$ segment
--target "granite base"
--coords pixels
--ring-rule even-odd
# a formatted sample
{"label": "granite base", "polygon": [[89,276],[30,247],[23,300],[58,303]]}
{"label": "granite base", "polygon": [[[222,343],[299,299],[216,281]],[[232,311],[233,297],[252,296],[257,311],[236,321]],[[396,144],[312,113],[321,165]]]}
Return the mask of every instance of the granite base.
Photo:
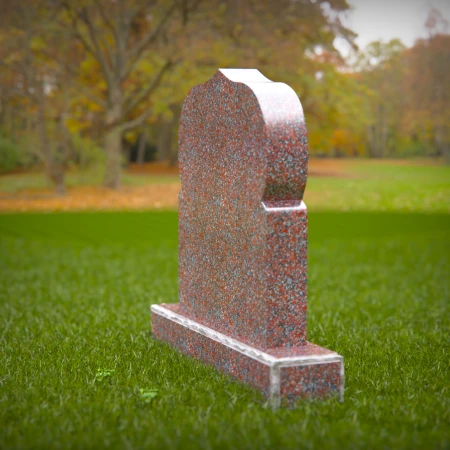
{"label": "granite base", "polygon": [[260,390],[266,397],[273,408],[277,408],[281,405],[291,406],[297,401],[303,398],[324,398],[336,395],[343,402],[344,388],[344,370],[343,357],[336,353],[311,343],[296,348],[258,349],[225,335],[186,317],[175,304],[151,305],[152,317],[152,333],[156,339],[167,342],[185,354],[200,360],[238,380]]}

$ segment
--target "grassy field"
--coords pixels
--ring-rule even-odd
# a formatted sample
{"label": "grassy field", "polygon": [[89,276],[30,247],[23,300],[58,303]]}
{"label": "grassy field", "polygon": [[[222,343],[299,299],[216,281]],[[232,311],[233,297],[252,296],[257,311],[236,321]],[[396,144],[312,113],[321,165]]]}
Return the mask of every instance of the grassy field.
{"label": "grassy field", "polygon": [[12,214],[0,216],[0,449],[49,448],[240,448],[450,448],[450,276],[450,216],[446,214],[335,212],[311,212],[310,217],[309,304],[309,340],[336,351],[345,356],[347,386],[343,405],[335,401],[300,403],[296,409],[271,411],[257,393],[151,339],[149,324],[149,304],[177,301],[177,217],[175,212],[149,212],[145,213]]}
{"label": "grassy field", "polygon": [[348,162],[344,161],[339,162],[341,169],[336,176],[313,176],[309,178],[305,197],[310,210],[366,211],[413,212],[443,212],[450,213],[450,166],[438,166],[426,164],[391,164],[387,161],[355,160]]}
{"label": "grassy field", "polygon": [[[346,372],[345,402],[303,402],[292,410],[271,411],[259,394],[151,339],[149,305],[177,301],[177,212],[37,213],[0,215],[0,448],[169,448],[262,448],[450,448],[450,167],[366,161],[320,161],[312,164],[306,199],[310,212],[309,289],[309,340],[344,355]],[[42,193],[46,180],[38,174],[0,176],[0,199],[27,208],[49,211],[57,207],[75,209],[81,204],[98,209],[176,205],[178,179],[176,175],[129,173],[124,176],[125,191],[116,195],[81,186],[99,182],[94,174],[69,174],[69,196],[54,200],[50,191]]]}

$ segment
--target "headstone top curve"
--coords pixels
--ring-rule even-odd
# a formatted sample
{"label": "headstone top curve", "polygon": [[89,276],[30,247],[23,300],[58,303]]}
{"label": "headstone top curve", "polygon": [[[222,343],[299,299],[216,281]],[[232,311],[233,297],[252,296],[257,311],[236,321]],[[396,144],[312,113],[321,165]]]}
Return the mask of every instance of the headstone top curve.
{"label": "headstone top curve", "polygon": [[[226,149],[235,151],[242,155],[249,155],[242,160],[248,169],[259,167],[259,179],[263,186],[260,200],[271,202],[288,201],[301,202],[306,185],[308,166],[308,150],[306,124],[300,100],[294,90],[284,83],[271,81],[256,69],[219,69],[208,81],[193,88],[186,97],[180,122],[179,156],[182,185],[185,178],[187,164],[192,168],[194,164],[188,164],[191,158],[197,158],[196,165],[203,164],[200,155],[214,154],[212,161],[223,162],[224,167],[228,167]],[[237,140],[242,140],[241,144],[237,145]]]}

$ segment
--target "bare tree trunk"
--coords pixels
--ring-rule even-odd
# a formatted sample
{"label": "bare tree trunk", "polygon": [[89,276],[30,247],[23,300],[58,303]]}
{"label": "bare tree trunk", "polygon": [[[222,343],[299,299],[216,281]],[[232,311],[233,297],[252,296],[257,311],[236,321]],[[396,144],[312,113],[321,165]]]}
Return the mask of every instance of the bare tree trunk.
{"label": "bare tree trunk", "polygon": [[122,162],[121,167],[128,167],[130,163],[131,157],[131,146],[130,142],[125,139],[123,135],[122,136]]}
{"label": "bare tree trunk", "polygon": [[121,188],[121,171],[122,149],[122,134],[121,130],[116,128],[108,132],[105,136],[105,142],[106,159],[104,183],[105,187],[117,190]]}
{"label": "bare tree trunk", "polygon": [[158,141],[157,147],[158,151],[158,161],[168,161],[171,167],[175,165],[177,161],[177,150],[175,145],[174,147],[174,134],[175,126],[179,118],[180,112],[177,107],[177,106],[173,105],[169,108],[172,110],[172,117],[168,120],[163,118],[159,128]]}
{"label": "bare tree trunk", "polygon": [[159,128],[157,148],[158,154],[158,161],[167,161],[169,158],[169,150],[168,145],[170,145],[168,141],[168,129],[170,125],[168,121],[163,120]]}
{"label": "bare tree trunk", "polygon": [[172,105],[171,109],[173,114],[170,126],[170,131],[169,138],[170,142],[169,165],[170,167],[174,167],[176,165],[178,158],[178,150],[176,140],[176,136],[174,136],[174,131],[175,133],[177,123],[179,122],[181,113],[181,109],[179,105]]}
{"label": "bare tree trunk", "polygon": [[[177,151],[177,147],[173,145],[173,132],[171,136],[170,135],[171,145],[169,159],[169,165],[170,167],[174,167],[177,163],[178,158]],[[173,131],[173,126],[172,128],[172,133]]]}
{"label": "bare tree trunk", "polygon": [[450,144],[447,142],[443,144],[442,150],[442,154],[444,155],[446,163],[449,164],[450,164]]}
{"label": "bare tree trunk", "polygon": [[123,99],[123,95],[119,86],[117,86],[111,90],[109,101],[110,107],[106,113],[106,123],[108,131],[105,136],[104,142],[106,155],[104,186],[112,189],[119,190],[121,185],[122,141],[123,129],[118,124],[122,117]]}
{"label": "bare tree trunk", "polygon": [[51,183],[55,185],[55,191],[58,195],[62,195],[66,193],[65,182],[65,170],[64,163],[61,161],[54,160],[51,149],[51,146],[48,134],[45,113],[45,103],[43,88],[38,90],[39,98],[37,116],[37,124],[40,138],[41,156],[44,162],[47,177]]}
{"label": "bare tree trunk", "polygon": [[54,139],[56,147],[51,153],[51,174],[56,189],[56,193],[62,195],[66,193],[65,182],[65,175],[66,163],[70,152],[71,142],[64,120],[64,113],[62,113],[56,118],[55,129],[55,134]]}
{"label": "bare tree trunk", "polygon": [[368,144],[369,154],[372,158],[376,157],[376,136],[375,125],[369,125],[367,128]]}
{"label": "bare tree trunk", "polygon": [[381,142],[379,155],[381,159],[382,158],[386,155],[386,151],[388,138],[388,126],[385,121],[382,128],[381,137]]}
{"label": "bare tree trunk", "polygon": [[6,122],[5,117],[6,119],[6,115],[7,103],[4,99],[4,95],[2,86],[0,84],[0,126],[5,126]]}
{"label": "bare tree trunk", "polygon": [[172,156],[173,150],[173,117],[171,120],[167,122],[166,129],[166,138],[165,136],[166,144],[166,159],[169,163],[170,167],[172,165],[173,155]]}
{"label": "bare tree trunk", "polygon": [[60,167],[54,166],[51,170],[51,179],[55,186],[55,192],[59,195],[65,195],[66,193],[65,178],[65,171]]}
{"label": "bare tree trunk", "polygon": [[433,134],[435,151],[435,156],[444,156],[446,162],[450,162],[449,141],[447,135],[448,135],[446,125],[442,125],[434,124]]}
{"label": "bare tree trunk", "polygon": [[378,108],[378,120],[376,126],[377,130],[376,149],[376,158],[382,158],[384,153],[384,148],[386,137],[387,126],[385,125],[386,119],[384,116],[384,110],[383,106],[379,103]]}
{"label": "bare tree trunk", "polygon": [[145,132],[141,132],[139,135],[138,141],[138,145],[136,162],[138,165],[142,165],[144,163],[145,157],[146,141],[146,137]]}

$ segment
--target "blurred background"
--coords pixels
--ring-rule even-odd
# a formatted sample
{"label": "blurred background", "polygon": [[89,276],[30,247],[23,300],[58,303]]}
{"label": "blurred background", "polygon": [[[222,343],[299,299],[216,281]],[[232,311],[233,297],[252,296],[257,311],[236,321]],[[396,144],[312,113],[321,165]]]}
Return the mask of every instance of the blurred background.
{"label": "blurred background", "polygon": [[[411,193],[418,176],[441,181],[450,173],[443,168],[450,160],[450,84],[447,77],[450,72],[450,6],[446,0],[375,1],[367,0],[42,0],[1,1],[0,30],[0,210],[55,210],[176,208],[179,185],[177,166],[177,130],[183,100],[191,87],[210,78],[219,67],[257,68],[270,79],[287,83],[297,92],[305,111],[311,159],[307,201],[321,208],[365,209],[438,209],[448,211],[449,190],[441,184],[425,194],[421,188]],[[408,196],[402,197],[401,182],[410,189]],[[385,187],[395,177],[399,184],[389,190]]]}
{"label": "blurred background", "polygon": [[[445,0],[0,0],[0,449],[84,449],[88,448],[209,449],[345,448],[382,449],[450,448],[449,342],[450,328],[450,1]],[[345,356],[346,402],[304,402],[293,410],[268,411],[259,394],[149,339],[149,304],[177,302],[178,294],[177,196],[180,189],[177,164],[177,129],[183,100],[190,88],[211,78],[219,67],[257,68],[270,79],[287,83],[297,92],[304,108],[309,137],[310,161],[305,200],[308,207],[308,340]]]}

